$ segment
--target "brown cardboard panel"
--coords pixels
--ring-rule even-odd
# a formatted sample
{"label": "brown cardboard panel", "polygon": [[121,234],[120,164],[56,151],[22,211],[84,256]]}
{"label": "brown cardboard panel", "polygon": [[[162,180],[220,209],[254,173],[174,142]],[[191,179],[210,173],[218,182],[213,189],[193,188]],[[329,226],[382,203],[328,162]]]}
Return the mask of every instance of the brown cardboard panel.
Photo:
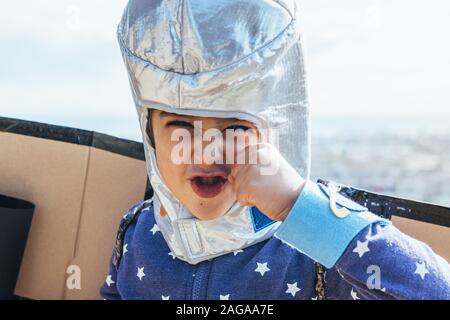
{"label": "brown cardboard panel", "polygon": [[[144,161],[91,147],[17,134],[0,132],[0,193],[23,198],[37,204],[15,292],[18,295],[34,299],[99,299],[99,289],[107,274],[109,261],[120,219],[126,210],[144,197],[147,176]],[[72,265],[78,266],[80,271],[81,289],[67,287],[66,282],[69,276],[66,269]]]}
{"label": "brown cardboard panel", "polygon": [[72,257],[75,244],[76,229],[81,208],[81,201],[83,193],[86,169],[88,161],[88,147],[10,133],[0,132],[0,193],[25,199],[34,203],[36,207],[16,287],[16,294],[26,297],[44,299],[60,299],[63,294],[65,279],[65,267]]}
{"label": "brown cardboard panel", "polygon": [[70,289],[66,287],[64,299],[100,299],[99,290],[106,277],[115,238],[121,218],[127,209],[144,198],[147,176],[145,162],[94,148],[90,148],[90,154],[87,178],[75,254],[74,259],[69,263],[80,267],[81,275],[81,289]]}
{"label": "brown cardboard panel", "polygon": [[404,233],[416,239],[426,243],[432,248],[434,252],[438,254],[444,258],[448,261],[450,261],[450,228],[417,221],[400,217],[394,216],[393,215],[392,220],[394,225],[400,230]]}

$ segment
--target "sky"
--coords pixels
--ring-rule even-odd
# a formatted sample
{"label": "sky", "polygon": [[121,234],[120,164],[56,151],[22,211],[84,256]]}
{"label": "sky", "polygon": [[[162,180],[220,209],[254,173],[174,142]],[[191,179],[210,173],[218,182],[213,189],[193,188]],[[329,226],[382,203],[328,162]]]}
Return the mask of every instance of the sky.
{"label": "sky", "polygon": [[[450,28],[450,2],[445,0],[339,0],[299,0],[303,25],[303,45],[305,53],[310,106],[313,117],[349,117],[358,116],[399,117],[450,116],[450,44],[448,32]],[[94,130],[127,138],[139,139],[139,129],[127,77],[116,39],[115,31],[127,0],[24,0],[2,1],[0,16],[0,116],[19,118]]]}

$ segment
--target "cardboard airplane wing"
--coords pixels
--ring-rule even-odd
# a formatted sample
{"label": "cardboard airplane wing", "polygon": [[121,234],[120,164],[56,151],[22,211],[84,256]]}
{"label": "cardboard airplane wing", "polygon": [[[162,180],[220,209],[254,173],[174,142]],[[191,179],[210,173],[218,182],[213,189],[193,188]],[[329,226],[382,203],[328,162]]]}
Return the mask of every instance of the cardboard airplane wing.
{"label": "cardboard airplane wing", "polygon": [[142,144],[132,141],[113,137],[95,132],[34,122],[0,117],[0,194],[26,200],[36,205],[15,289],[15,295],[33,299],[99,299],[99,289],[108,271],[108,265],[120,219],[126,210],[136,202],[146,198],[147,180]]}
{"label": "cardboard airplane wing", "polygon": [[[16,119],[0,117],[0,195],[23,199],[33,204],[20,209],[29,209],[23,220],[11,218],[22,210],[1,209],[6,198],[0,197],[0,236],[4,232],[1,228],[14,228],[18,232],[9,232],[9,238],[3,237],[0,246],[0,262],[6,264],[11,275],[18,274],[15,290],[16,296],[34,299],[100,299],[99,289],[105,279],[119,222],[125,211],[138,201],[151,197],[152,193],[147,177],[142,143],[118,138],[95,132]],[[341,185],[340,193],[367,207],[375,213],[392,219],[393,223],[402,231],[429,244],[437,253],[450,261],[450,209],[430,204],[381,195]],[[0,293],[13,285],[13,281],[0,282]],[[11,256],[11,248],[17,251]]]}

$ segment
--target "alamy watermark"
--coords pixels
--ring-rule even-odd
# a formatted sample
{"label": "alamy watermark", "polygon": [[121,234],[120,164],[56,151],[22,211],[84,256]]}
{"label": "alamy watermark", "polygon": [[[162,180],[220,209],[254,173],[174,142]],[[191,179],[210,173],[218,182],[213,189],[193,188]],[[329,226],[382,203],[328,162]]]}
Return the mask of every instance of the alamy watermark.
{"label": "alamy watermark", "polygon": [[68,274],[68,276],[66,280],[66,287],[70,290],[81,290],[81,268],[77,265],[69,265],[66,270],[66,274]]}
{"label": "alamy watermark", "polygon": [[185,128],[178,128],[173,131],[171,135],[171,142],[178,142],[172,147],[171,154],[171,161],[175,164],[241,164],[260,165],[261,175],[273,175],[277,173],[279,165],[279,157],[262,157],[260,151],[261,146],[259,143],[262,136],[265,140],[270,139],[270,143],[278,149],[278,136],[277,131],[272,130],[265,132],[250,128],[246,130],[242,129],[227,129],[223,131],[216,128],[210,128],[204,131],[202,129],[202,121],[194,121],[193,130],[189,130]]}

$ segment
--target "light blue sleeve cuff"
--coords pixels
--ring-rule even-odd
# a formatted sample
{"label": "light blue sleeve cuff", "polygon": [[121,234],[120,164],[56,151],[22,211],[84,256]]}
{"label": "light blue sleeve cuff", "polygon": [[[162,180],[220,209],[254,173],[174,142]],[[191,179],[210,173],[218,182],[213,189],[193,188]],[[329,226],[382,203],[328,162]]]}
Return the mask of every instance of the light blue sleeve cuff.
{"label": "light blue sleeve cuff", "polygon": [[307,180],[299,197],[296,201],[290,213],[275,234],[277,238],[298,250],[327,268],[333,267],[356,235],[363,229],[371,223],[379,222],[390,225],[390,221],[379,217],[369,212],[367,209],[337,193],[333,194],[337,209],[344,207],[348,209],[350,214],[343,218],[337,217],[330,208],[329,189],[323,185],[320,186],[312,181]]}

